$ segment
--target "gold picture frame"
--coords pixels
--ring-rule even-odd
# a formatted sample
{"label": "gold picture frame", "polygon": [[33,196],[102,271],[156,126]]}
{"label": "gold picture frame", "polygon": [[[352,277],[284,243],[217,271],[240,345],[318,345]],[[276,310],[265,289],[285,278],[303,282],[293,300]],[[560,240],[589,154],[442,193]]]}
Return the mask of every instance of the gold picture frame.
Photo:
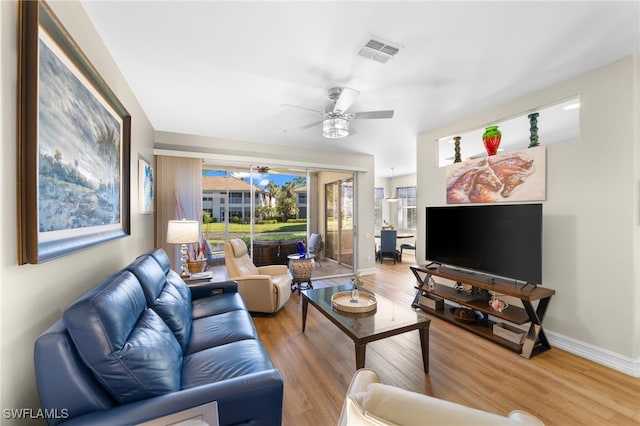
{"label": "gold picture frame", "polygon": [[21,1],[19,5],[20,27],[18,104],[18,264],[39,263],[63,256],[103,242],[130,235],[130,150],[131,116],[114,94],[47,4],[43,1]]}

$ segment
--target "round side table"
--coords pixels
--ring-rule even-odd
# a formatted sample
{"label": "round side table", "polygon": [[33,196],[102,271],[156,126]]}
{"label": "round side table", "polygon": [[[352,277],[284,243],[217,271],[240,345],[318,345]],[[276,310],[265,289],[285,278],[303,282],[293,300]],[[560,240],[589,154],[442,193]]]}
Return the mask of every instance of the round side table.
{"label": "round side table", "polygon": [[[299,294],[302,289],[308,289],[313,287],[311,279],[315,263],[314,258],[316,256],[307,254],[303,259],[299,254],[292,254],[287,256],[289,261],[289,268],[292,278],[291,289],[292,293],[297,288]],[[306,283],[304,287],[302,283]]]}

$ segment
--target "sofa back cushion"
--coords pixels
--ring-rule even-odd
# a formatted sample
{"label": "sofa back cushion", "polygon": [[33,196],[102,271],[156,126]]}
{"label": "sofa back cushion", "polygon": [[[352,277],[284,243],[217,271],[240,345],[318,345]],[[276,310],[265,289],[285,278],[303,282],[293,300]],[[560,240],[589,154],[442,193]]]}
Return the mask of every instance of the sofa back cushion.
{"label": "sofa back cushion", "polygon": [[192,323],[192,307],[190,290],[181,278],[172,269],[165,272],[155,257],[148,255],[142,255],[125,268],[130,271],[136,276],[142,287],[146,300],[147,306],[159,314],[174,334],[184,352],[191,335]]}
{"label": "sofa back cushion", "polygon": [[166,252],[161,248],[156,248],[149,251],[143,255],[151,256],[156,260],[163,270],[166,275],[171,269],[171,263],[169,258]]}
{"label": "sofa back cushion", "polygon": [[182,359],[182,350],[172,332],[158,314],[146,306],[146,301],[140,282],[130,271],[123,270],[109,277],[70,305],[63,314],[63,320],[81,358],[92,371],[97,379],[119,403],[124,404],[180,390]]}
{"label": "sofa back cushion", "polygon": [[[107,410],[115,406],[116,402],[79,357],[77,350],[66,329],[61,319],[36,339],[34,347],[34,360],[35,374],[41,407],[46,412],[54,412],[63,413],[65,409],[69,419],[96,411]],[[47,419],[49,425],[54,425],[65,421],[68,417],[58,416],[52,416]]]}

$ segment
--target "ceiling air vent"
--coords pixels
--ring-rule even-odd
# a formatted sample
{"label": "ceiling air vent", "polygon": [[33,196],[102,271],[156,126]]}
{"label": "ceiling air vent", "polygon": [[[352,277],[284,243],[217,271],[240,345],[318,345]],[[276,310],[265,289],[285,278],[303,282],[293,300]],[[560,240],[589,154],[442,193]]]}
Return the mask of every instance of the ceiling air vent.
{"label": "ceiling air vent", "polygon": [[381,63],[386,63],[395,55],[399,52],[400,47],[392,45],[389,43],[380,40],[370,39],[360,51],[358,54],[363,57],[371,59]]}

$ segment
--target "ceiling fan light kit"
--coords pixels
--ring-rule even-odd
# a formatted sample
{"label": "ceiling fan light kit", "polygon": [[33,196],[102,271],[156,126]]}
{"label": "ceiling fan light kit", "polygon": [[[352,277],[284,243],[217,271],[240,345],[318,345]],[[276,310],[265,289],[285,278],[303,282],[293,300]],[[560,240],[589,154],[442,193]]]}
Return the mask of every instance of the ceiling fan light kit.
{"label": "ceiling fan light kit", "polygon": [[354,129],[350,129],[350,120],[355,119],[379,119],[392,118],[394,114],[394,110],[354,112],[347,112],[354,102],[360,92],[354,89],[346,87],[332,87],[328,89],[328,96],[331,101],[326,107],[324,112],[314,110],[310,108],[289,104],[282,104],[282,106],[293,107],[314,112],[326,118],[297,128],[299,129],[307,129],[322,124],[322,136],[326,138],[343,138],[355,133]]}
{"label": "ceiling fan light kit", "polygon": [[322,135],[326,138],[330,138],[332,139],[345,137],[349,135],[349,122],[346,118],[329,118],[323,121],[322,128]]}

